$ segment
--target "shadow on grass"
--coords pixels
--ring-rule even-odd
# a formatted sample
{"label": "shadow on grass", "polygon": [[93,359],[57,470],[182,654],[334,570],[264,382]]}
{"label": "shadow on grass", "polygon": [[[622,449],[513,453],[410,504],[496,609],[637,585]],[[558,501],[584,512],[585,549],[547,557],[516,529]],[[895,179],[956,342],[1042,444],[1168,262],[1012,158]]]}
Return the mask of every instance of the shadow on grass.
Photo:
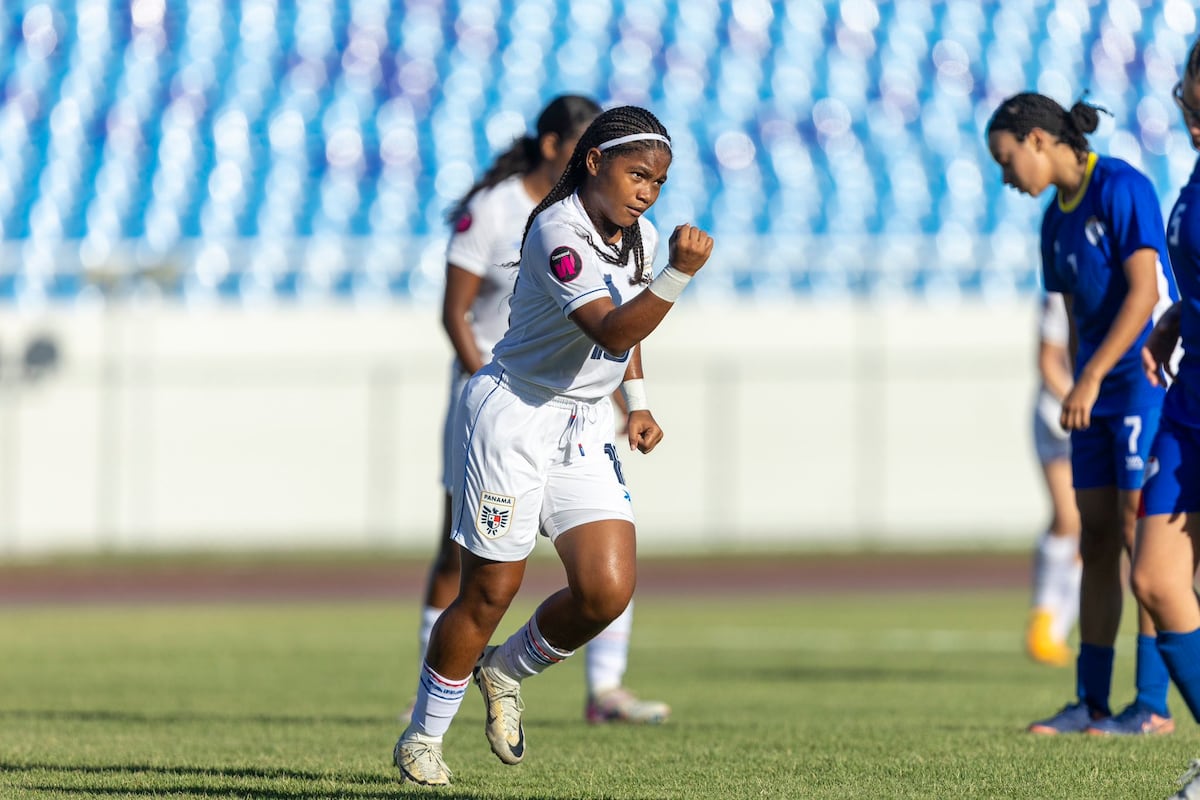
{"label": "shadow on grass", "polygon": [[188,711],[153,713],[99,709],[62,710],[57,709],[0,709],[0,719],[57,720],[76,722],[109,722],[145,724],[152,723],[231,722],[243,723],[249,722],[273,725],[308,725],[325,724],[348,725],[368,725],[396,723],[395,717],[386,715],[349,715],[327,714],[301,715],[253,714],[238,714],[218,712]]}
{"label": "shadow on grass", "polygon": [[[353,800],[394,800],[406,798],[422,798],[429,800],[478,800],[479,793],[449,788],[418,787],[375,773],[325,773],[284,768],[262,767],[199,767],[138,764],[78,765],[0,761],[0,788],[4,785],[3,777],[26,773],[62,773],[62,780],[53,783],[50,776],[36,778],[18,788],[86,797],[112,797],[143,798],[178,796],[249,798],[256,800],[285,800],[299,798],[318,800],[337,800],[344,797]],[[334,787],[293,786],[277,789],[244,785],[246,781],[283,781],[341,783],[346,785]],[[571,795],[528,794],[522,791],[518,796],[523,800],[585,800]],[[111,785],[118,780],[125,783],[140,776],[148,783],[165,783],[169,785],[136,787],[125,785]],[[190,785],[179,785],[190,778],[196,781]],[[224,778],[227,785],[211,785]]]}

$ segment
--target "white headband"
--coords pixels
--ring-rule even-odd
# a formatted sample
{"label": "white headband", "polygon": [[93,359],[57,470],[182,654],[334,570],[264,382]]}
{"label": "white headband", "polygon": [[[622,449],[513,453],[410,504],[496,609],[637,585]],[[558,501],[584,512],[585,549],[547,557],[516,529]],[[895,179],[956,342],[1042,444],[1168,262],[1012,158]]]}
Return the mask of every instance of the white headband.
{"label": "white headband", "polygon": [[670,148],[670,140],[664,136],[654,133],[637,133],[609,140],[597,146],[597,149],[602,152],[616,146],[637,141],[658,141],[664,143]]}

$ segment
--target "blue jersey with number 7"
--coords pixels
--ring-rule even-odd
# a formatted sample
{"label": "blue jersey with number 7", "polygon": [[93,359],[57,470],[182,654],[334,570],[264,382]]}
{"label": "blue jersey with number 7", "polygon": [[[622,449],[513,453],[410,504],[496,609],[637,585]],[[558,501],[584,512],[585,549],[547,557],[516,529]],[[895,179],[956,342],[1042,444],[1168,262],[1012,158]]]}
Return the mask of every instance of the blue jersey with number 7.
{"label": "blue jersey with number 7", "polygon": [[1154,321],[1179,297],[1168,256],[1165,232],[1158,198],[1148,178],[1125,161],[1089,153],[1081,196],[1068,205],[1058,193],[1044,214],[1041,242],[1043,274],[1045,290],[1070,295],[1078,342],[1075,377],[1090,360],[1111,327],[1130,288],[1123,263],[1139,249],[1155,250],[1159,301],[1151,318],[1132,346],[1105,377],[1092,413],[1096,415],[1119,414],[1130,408],[1143,408],[1161,402],[1163,390],[1150,384],[1141,369],[1141,349]]}

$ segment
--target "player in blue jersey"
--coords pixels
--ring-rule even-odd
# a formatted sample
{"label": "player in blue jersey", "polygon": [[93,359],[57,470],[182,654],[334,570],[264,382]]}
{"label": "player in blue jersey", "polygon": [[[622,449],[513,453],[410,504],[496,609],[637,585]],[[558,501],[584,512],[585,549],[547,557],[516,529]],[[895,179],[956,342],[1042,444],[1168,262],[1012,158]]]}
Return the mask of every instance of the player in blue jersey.
{"label": "player in blue jersey", "polygon": [[[1200,607],[1194,589],[1194,577],[1200,557],[1200,516],[1192,516],[1200,510],[1200,160],[1172,209],[1167,228],[1167,241],[1182,300],[1163,316],[1151,335],[1143,352],[1147,376],[1153,383],[1165,383],[1168,376],[1174,377],[1164,402],[1162,422],[1150,453],[1132,570],[1134,593],[1157,624],[1159,649],[1170,674],[1194,717],[1200,721]],[[1200,40],[1191,48],[1182,79],[1173,92],[1195,149],[1200,150]],[[1184,786],[1174,798],[1200,800],[1200,759],[1183,778]],[[1176,371],[1171,368],[1173,353],[1181,335],[1184,353]]]}
{"label": "player in blue jersey", "polygon": [[1068,111],[1051,98],[1027,92],[1003,101],[988,123],[988,145],[1006,184],[1035,197],[1052,186],[1056,191],[1043,217],[1041,245],[1045,290],[1062,293],[1070,316],[1075,383],[1062,401],[1061,424],[1071,432],[1073,482],[1081,518],[1081,534],[1080,651],[1076,664],[1076,700],[1051,717],[1030,724],[1029,732],[1044,734],[1087,732],[1097,734],[1168,733],[1175,727],[1165,703],[1169,681],[1149,615],[1139,608],[1137,699],[1114,717],[1109,706],[1115,640],[1120,622],[1123,596],[1121,568],[1122,550],[1132,548],[1145,463],[1159,420],[1164,390],[1145,378],[1140,353],[1154,321],[1177,296],[1169,265],[1161,212],[1155,190],[1146,177],[1124,161],[1092,153],[1086,136],[1098,127],[1098,109],[1080,101]]}

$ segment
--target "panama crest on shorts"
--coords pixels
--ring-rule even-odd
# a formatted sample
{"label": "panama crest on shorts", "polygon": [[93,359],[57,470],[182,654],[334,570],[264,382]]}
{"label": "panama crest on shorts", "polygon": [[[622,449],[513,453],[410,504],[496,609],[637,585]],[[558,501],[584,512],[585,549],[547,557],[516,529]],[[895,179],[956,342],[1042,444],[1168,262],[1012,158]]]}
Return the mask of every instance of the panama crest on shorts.
{"label": "panama crest on shorts", "polygon": [[479,512],[476,519],[476,529],[479,534],[490,539],[495,539],[503,536],[508,533],[512,519],[515,503],[514,498],[485,491],[481,491],[480,495]]}

